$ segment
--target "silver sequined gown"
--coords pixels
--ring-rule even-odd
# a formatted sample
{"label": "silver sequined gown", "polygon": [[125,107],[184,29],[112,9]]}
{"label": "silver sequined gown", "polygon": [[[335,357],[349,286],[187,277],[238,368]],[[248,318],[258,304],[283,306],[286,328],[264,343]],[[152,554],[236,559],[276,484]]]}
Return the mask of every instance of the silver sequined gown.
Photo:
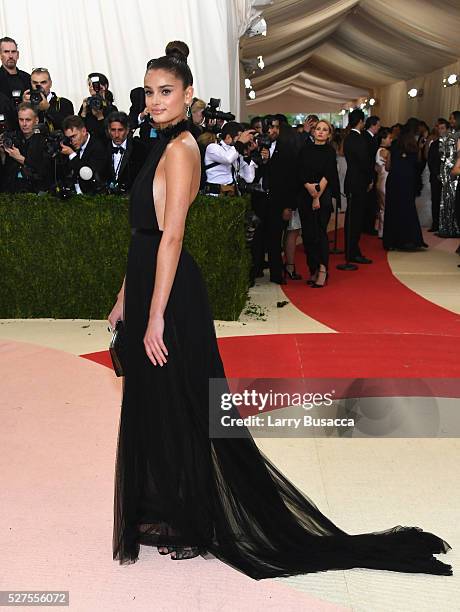
{"label": "silver sequined gown", "polygon": [[455,164],[457,156],[457,142],[460,137],[460,131],[455,132],[451,131],[444,137],[439,139],[439,148],[441,160],[441,174],[442,190],[439,221],[439,236],[447,238],[460,237],[460,231],[456,220],[455,211],[456,191],[458,179],[453,179],[450,174],[452,168]]}

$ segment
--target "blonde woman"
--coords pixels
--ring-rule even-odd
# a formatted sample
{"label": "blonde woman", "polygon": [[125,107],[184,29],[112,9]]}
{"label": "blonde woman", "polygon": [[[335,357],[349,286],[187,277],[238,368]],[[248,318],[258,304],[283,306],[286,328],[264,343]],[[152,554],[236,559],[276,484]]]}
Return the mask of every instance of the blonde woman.
{"label": "blonde woman", "polygon": [[313,288],[324,288],[328,278],[329,246],[327,230],[333,207],[332,198],[340,199],[340,189],[335,150],[330,144],[334,130],[327,120],[320,120],[313,131],[314,143],[304,147],[300,153],[299,168],[299,177],[305,189],[303,196],[298,208],[301,221],[304,248],[310,273],[310,279],[306,282]]}

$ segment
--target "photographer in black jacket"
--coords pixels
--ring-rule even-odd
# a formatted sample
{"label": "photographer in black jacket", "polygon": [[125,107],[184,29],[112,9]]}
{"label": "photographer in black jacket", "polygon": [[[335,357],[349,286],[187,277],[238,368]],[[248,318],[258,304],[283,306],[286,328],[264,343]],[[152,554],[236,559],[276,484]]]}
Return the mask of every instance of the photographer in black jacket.
{"label": "photographer in black jacket", "polygon": [[48,189],[51,181],[51,161],[44,153],[44,136],[37,131],[38,117],[36,110],[28,102],[23,102],[18,107],[18,119],[20,128],[19,132],[3,132],[0,141],[4,166],[2,190],[10,193],[29,192],[37,193]]}
{"label": "photographer in black jacket", "polygon": [[19,52],[16,41],[9,37],[4,37],[0,39],[0,58],[2,64],[0,68],[0,91],[10,99],[14,101],[17,106],[22,100],[22,95],[25,90],[30,89],[30,74],[17,68],[17,63],[19,56]]}
{"label": "photographer in black jacket", "polygon": [[107,142],[107,138],[105,126],[105,120],[111,113],[119,109],[113,104],[114,98],[112,93],[109,89],[109,82],[106,76],[101,73],[94,72],[88,75],[88,82],[89,96],[84,99],[78,114],[82,118],[89,133],[104,142]]}
{"label": "photographer in black jacket", "polygon": [[65,173],[71,175],[73,185],[77,194],[95,194],[105,190],[106,174],[106,152],[105,147],[99,140],[89,133],[82,118],[78,116],[70,116],[65,119],[63,123],[63,130],[66,137],[70,140],[71,146],[61,144],[61,153],[68,157],[67,172]]}
{"label": "photographer in black jacket", "polygon": [[51,91],[52,83],[51,77],[47,68],[38,67],[34,69],[31,74],[31,89],[26,90],[23,96],[23,100],[32,104],[38,111],[39,122],[46,124],[50,133],[56,130],[62,130],[62,123],[65,118],[74,114],[74,108],[71,101],[63,97],[58,97],[55,93]]}

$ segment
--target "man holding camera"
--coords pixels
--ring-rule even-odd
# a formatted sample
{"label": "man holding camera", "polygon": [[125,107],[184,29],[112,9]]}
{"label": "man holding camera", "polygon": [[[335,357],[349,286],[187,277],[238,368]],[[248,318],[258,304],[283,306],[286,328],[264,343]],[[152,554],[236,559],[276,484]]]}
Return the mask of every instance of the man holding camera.
{"label": "man holding camera", "polygon": [[286,284],[283,272],[283,265],[281,253],[281,241],[283,232],[292,213],[292,209],[289,204],[294,203],[296,198],[296,173],[298,148],[288,138],[280,139],[280,126],[279,119],[272,115],[263,118],[263,129],[264,135],[269,135],[266,143],[264,138],[259,140],[260,155],[262,162],[256,173],[256,181],[260,181],[265,193],[253,197],[253,206],[257,216],[263,221],[257,231],[259,235],[254,237],[256,253],[254,262],[256,275],[261,275],[263,268],[264,242],[266,242],[268,252],[270,275],[270,281],[279,284]]}
{"label": "man holding camera", "polygon": [[13,132],[4,132],[1,137],[0,145],[2,155],[5,163],[2,190],[10,193],[29,192],[36,193],[47,190],[51,181],[51,163],[49,158],[44,155],[44,136],[36,132],[38,121],[37,110],[27,102],[23,102],[18,107],[19,133]]}
{"label": "man holding camera", "polygon": [[243,131],[242,125],[234,121],[230,121],[224,125],[220,133],[221,141],[209,144],[206,149],[204,159],[204,165],[206,173],[206,180],[205,193],[216,196],[237,195],[237,177],[241,176],[248,184],[254,180],[256,167],[253,161],[248,162],[243,159],[245,145],[253,140],[254,130]]}
{"label": "man holding camera", "polygon": [[65,117],[70,116],[74,114],[74,108],[71,101],[63,97],[58,97],[55,93],[51,91],[52,83],[51,77],[47,68],[39,68],[33,70],[31,74],[31,89],[27,89],[23,95],[23,100],[32,104],[38,111],[39,122],[46,124],[50,133],[56,130],[62,130],[62,124]]}
{"label": "man holding camera", "polygon": [[79,194],[95,194],[105,190],[105,183],[106,153],[104,145],[89,133],[82,118],[76,115],[64,118],[63,125],[63,130],[66,137],[70,141],[70,146],[66,144],[61,144],[61,153],[68,158],[67,172],[71,174],[76,193]]}
{"label": "man holding camera", "polygon": [[107,168],[106,172],[107,180],[107,186],[109,193],[119,194],[128,192],[145,160],[146,152],[146,146],[141,142],[139,138],[133,138],[130,133],[129,122],[129,118],[127,113],[117,111],[110,114],[107,119],[107,130],[110,141],[107,151]]}
{"label": "man holding camera", "polygon": [[25,90],[30,89],[30,74],[17,68],[17,63],[19,56],[19,52],[16,41],[9,37],[4,37],[0,39],[0,58],[2,64],[0,68],[0,92],[14,101],[17,106],[22,101],[22,95]]}

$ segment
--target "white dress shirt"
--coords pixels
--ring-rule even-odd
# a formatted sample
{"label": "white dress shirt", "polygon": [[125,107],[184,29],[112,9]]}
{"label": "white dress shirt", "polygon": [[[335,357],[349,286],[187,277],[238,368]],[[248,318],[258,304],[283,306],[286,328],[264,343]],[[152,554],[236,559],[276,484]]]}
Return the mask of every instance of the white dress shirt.
{"label": "white dress shirt", "polygon": [[233,183],[233,174],[238,174],[247,182],[251,183],[254,179],[256,166],[254,162],[247,163],[234,146],[221,142],[220,144],[216,143],[212,143],[207,147],[204,160],[205,166],[217,162],[218,165],[206,170],[207,181],[214,184],[227,185]]}
{"label": "white dress shirt", "polygon": [[127,143],[127,139],[120,145],[117,145],[111,142],[111,146],[116,147],[118,146],[124,150],[123,154],[120,152],[112,153],[112,162],[115,178],[117,181],[123,155],[126,153]]}

